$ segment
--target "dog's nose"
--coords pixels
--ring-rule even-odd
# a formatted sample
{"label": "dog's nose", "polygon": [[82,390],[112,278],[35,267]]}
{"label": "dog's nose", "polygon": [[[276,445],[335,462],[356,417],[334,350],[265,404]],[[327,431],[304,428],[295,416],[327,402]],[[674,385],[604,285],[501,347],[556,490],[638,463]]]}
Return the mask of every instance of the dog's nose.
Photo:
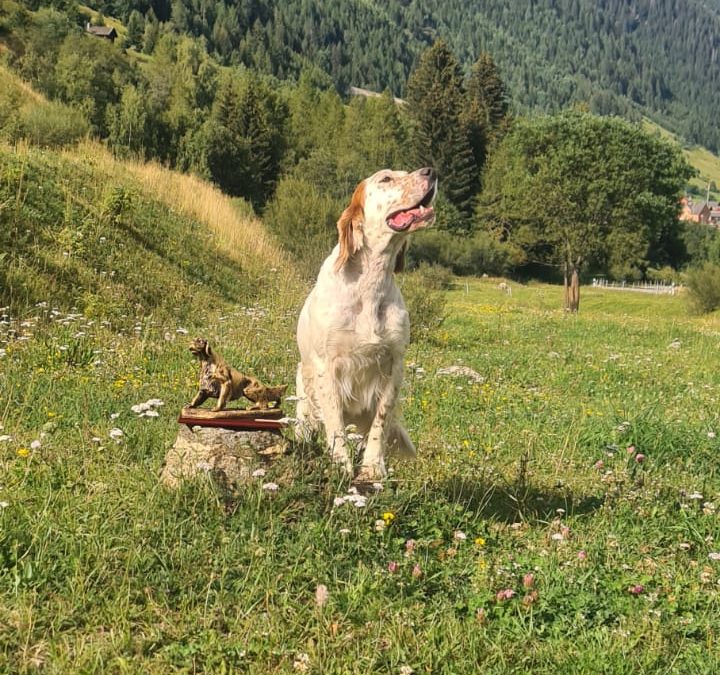
{"label": "dog's nose", "polygon": [[433,178],[435,175],[434,169],[431,167],[425,167],[418,170],[419,174],[424,177]]}

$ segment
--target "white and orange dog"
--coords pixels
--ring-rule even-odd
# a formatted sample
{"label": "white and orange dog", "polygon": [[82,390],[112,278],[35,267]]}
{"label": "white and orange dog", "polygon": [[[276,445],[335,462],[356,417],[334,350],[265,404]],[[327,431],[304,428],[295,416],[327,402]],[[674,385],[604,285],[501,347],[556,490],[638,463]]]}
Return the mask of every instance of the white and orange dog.
{"label": "white and orange dog", "polygon": [[297,372],[298,430],[302,434],[317,430],[323,424],[332,459],[352,474],[353,465],[347,442],[347,428],[352,424],[363,437],[366,445],[358,480],[378,480],[386,475],[385,460],[386,449],[401,456],[415,456],[415,448],[406,431],[396,417],[396,405],[403,377],[403,359],[409,340],[409,317],[392,273],[401,269],[408,234],[431,224],[435,217],[432,203],[437,191],[437,179],[431,167],[411,172],[383,170],[360,182],[338,222],[339,243],[322,265],[315,287],[307,298],[299,318],[297,337],[301,360]]}

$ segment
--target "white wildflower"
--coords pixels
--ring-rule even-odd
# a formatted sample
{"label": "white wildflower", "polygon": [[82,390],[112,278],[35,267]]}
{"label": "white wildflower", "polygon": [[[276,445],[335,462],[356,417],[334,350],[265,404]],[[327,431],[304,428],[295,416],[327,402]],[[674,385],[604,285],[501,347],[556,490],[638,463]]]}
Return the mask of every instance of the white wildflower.
{"label": "white wildflower", "polygon": [[462,541],[466,540],[467,539],[467,535],[463,532],[459,530],[455,531],[453,536],[455,540]]}
{"label": "white wildflower", "polygon": [[110,419],[113,420],[117,419],[120,415],[120,413],[113,413],[110,415]]}
{"label": "white wildflower", "polygon": [[6,435],[0,435],[0,442],[9,442],[13,440],[12,436],[10,435],[4,434]]}
{"label": "white wildflower", "polygon": [[564,536],[562,533],[558,532],[553,534],[552,533],[551,539],[555,541],[562,541],[564,540]]}
{"label": "white wildflower", "polygon": [[327,602],[329,595],[328,590],[326,585],[322,584],[318,584],[316,588],[315,597],[316,605],[319,607],[323,607]]}
{"label": "white wildflower", "polygon": [[40,449],[41,445],[41,443],[39,440],[35,440],[31,442],[30,447],[32,450],[36,450]]}
{"label": "white wildflower", "polygon": [[382,483],[376,482],[372,484],[372,489],[376,492],[380,492],[384,490],[384,487]]}
{"label": "white wildflower", "polygon": [[718,552],[711,552],[708,554],[708,558],[712,561],[720,561],[720,551]]}
{"label": "white wildflower", "polygon": [[375,521],[375,530],[379,532],[382,532],[385,528],[385,522],[383,519],[379,519]]}
{"label": "white wildflower", "polygon": [[341,535],[345,535],[350,534],[350,529],[348,528],[342,528],[338,531]]}
{"label": "white wildflower", "polygon": [[310,659],[308,655],[304,653],[298,653],[293,664],[293,670],[300,672],[307,672],[309,668]]}
{"label": "white wildflower", "polygon": [[148,410],[145,412],[140,416],[151,417],[159,417],[159,413],[155,410]]}
{"label": "white wildflower", "polygon": [[265,477],[266,473],[265,469],[261,468],[259,468],[254,471],[251,474],[253,478]]}
{"label": "white wildflower", "polygon": [[176,329],[176,332],[177,334],[186,335],[188,334],[188,330],[182,327],[180,327]]}
{"label": "white wildflower", "polygon": [[695,500],[701,500],[704,498],[702,494],[696,491],[688,495],[688,499]]}
{"label": "white wildflower", "polygon": [[0,508],[2,508],[3,509],[8,507],[9,505],[10,504],[6,501],[0,501]]}
{"label": "white wildflower", "polygon": [[710,439],[715,439],[716,437],[716,433],[712,431],[711,431],[707,433],[707,437]]}
{"label": "white wildflower", "polygon": [[119,443],[123,437],[124,433],[121,429],[117,428],[114,428],[110,430],[109,435],[112,439]]}
{"label": "white wildflower", "polygon": [[279,490],[279,486],[277,483],[273,482],[269,482],[262,485],[262,489],[269,492],[276,492]]}
{"label": "white wildflower", "polygon": [[335,497],[333,503],[336,508],[345,504],[346,500],[344,497]]}

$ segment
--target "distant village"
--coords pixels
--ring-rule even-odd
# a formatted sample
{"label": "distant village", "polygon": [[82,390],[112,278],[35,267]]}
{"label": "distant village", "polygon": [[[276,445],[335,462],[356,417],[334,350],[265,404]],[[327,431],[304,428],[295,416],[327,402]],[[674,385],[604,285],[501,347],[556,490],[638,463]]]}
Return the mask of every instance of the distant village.
{"label": "distant village", "polygon": [[685,196],[681,201],[681,208],[680,219],[685,221],[708,224],[720,228],[720,204],[708,199],[695,201]]}

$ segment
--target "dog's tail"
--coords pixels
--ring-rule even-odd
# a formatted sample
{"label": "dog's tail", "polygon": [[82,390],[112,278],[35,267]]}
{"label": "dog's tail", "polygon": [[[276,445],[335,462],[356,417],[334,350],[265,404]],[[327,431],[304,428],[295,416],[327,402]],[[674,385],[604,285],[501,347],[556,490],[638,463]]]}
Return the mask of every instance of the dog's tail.
{"label": "dog's tail", "polygon": [[388,434],[387,447],[389,453],[394,456],[403,459],[412,459],[416,457],[416,449],[405,428],[399,422],[395,422],[390,429]]}

